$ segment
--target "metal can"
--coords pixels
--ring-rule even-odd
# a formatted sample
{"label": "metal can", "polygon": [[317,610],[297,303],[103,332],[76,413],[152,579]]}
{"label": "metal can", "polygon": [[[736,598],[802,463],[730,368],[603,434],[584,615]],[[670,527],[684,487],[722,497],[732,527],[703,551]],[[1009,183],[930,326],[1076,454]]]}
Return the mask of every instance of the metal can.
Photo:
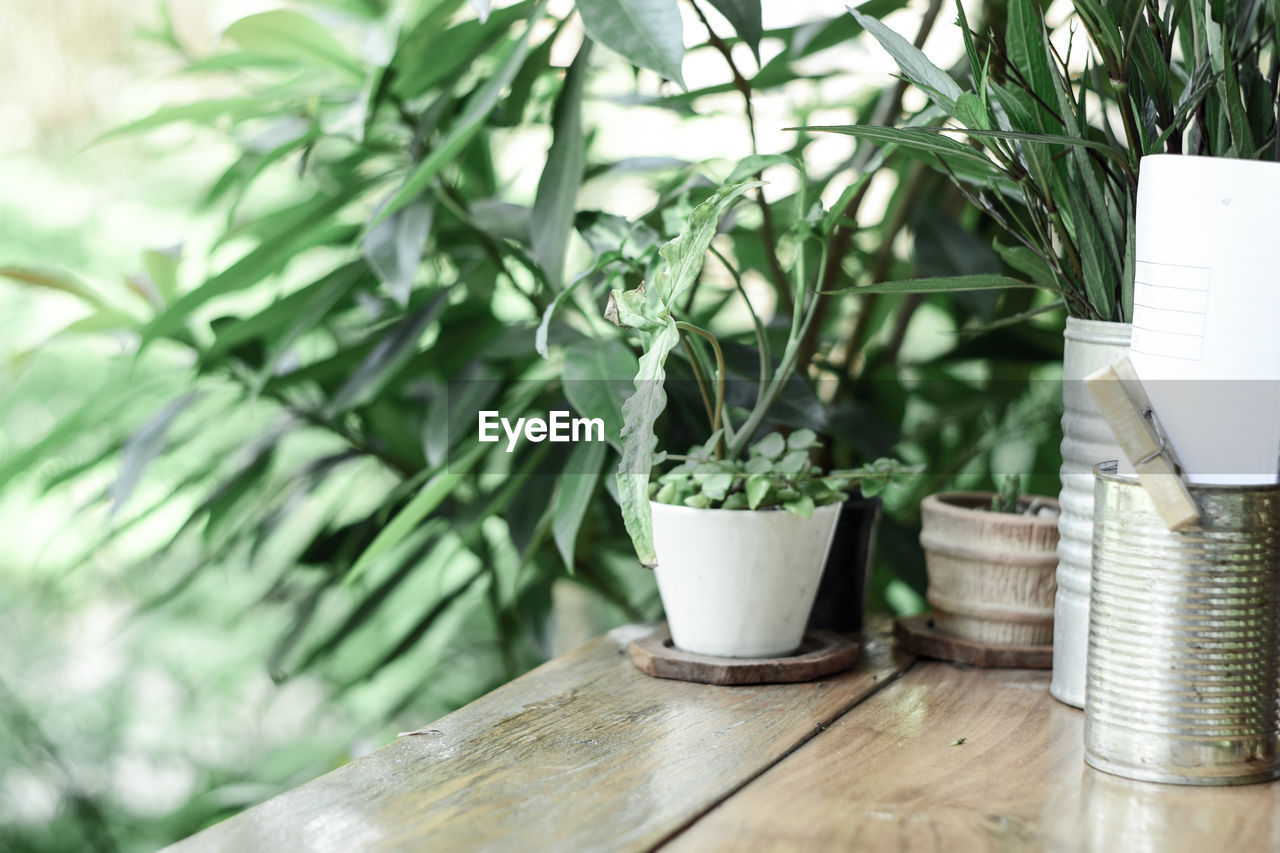
{"label": "metal can", "polygon": [[1174,533],[1166,528],[1137,479],[1117,475],[1114,461],[1096,466],[1084,737],[1086,762],[1097,769],[1138,780],[1195,785],[1246,784],[1280,777],[1280,486],[1194,486],[1190,489],[1202,514],[1200,527]]}

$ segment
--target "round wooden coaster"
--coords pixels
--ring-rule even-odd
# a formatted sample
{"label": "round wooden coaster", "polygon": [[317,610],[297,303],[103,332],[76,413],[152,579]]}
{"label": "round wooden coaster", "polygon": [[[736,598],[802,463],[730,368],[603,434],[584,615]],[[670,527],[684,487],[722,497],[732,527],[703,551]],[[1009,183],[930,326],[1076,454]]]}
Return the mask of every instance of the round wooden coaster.
{"label": "round wooden coaster", "polygon": [[911,617],[903,617],[895,620],[894,635],[904,649],[917,655],[987,668],[1009,668],[1051,669],[1052,665],[1052,645],[1038,646],[1017,646],[986,644],[941,633],[934,626],[931,614],[927,613]]}
{"label": "round wooden coaster", "polygon": [[792,683],[814,680],[852,667],[860,656],[860,644],[854,640],[831,631],[817,630],[807,632],[799,650],[791,656],[772,658],[733,658],[702,655],[685,652],[674,647],[668,628],[663,627],[629,644],[630,659],[639,670],[655,677],[721,685],[743,685],[773,683]]}

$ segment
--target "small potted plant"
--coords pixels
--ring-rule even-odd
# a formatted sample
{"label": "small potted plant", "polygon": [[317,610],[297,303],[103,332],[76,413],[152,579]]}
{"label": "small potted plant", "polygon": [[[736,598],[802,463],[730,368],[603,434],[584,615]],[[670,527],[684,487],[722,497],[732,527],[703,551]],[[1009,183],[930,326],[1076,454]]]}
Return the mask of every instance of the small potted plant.
{"label": "small potted plant", "polygon": [[[639,334],[643,351],[632,393],[623,406],[622,457],[616,480],[624,521],[641,563],[655,569],[674,644],[683,651],[722,657],[775,657],[790,654],[800,646],[842,503],[856,484],[868,496],[908,470],[892,460],[879,460],[863,468],[823,472],[810,458],[820,442],[811,430],[761,434],[766,413],[795,372],[796,355],[820,296],[806,285],[802,245],[796,255],[794,310],[786,345],[775,369],[760,332],[761,382],[751,410],[731,412],[724,401],[724,358],[715,335],[677,318],[682,299],[698,275],[722,215],[758,181],[727,184],[692,211],[681,233],[660,250],[662,263],[653,280],[632,291],[612,291],[605,317]],[[714,354],[714,402],[709,401],[709,436],[703,444],[680,456],[658,453],[654,425],[666,407],[665,362],[684,333],[705,340]],[[811,223],[797,216],[797,238],[802,244]],[[654,480],[651,471],[666,462],[680,463]],[[806,211],[802,196],[797,209]]]}
{"label": "small potted plant", "polygon": [[1021,495],[1019,477],[1010,476],[998,492],[955,492],[930,495],[921,504],[922,527],[920,542],[925,551],[928,576],[927,600],[933,608],[932,627],[942,633],[988,645],[1047,646],[1052,642],[1057,559],[1059,507],[1056,499]]}

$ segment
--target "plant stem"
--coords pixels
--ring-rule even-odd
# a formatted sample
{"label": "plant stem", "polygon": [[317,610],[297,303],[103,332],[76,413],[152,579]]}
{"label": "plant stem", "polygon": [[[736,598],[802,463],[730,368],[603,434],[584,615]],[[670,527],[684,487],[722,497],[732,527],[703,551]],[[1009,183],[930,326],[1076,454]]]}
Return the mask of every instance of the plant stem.
{"label": "plant stem", "polygon": [[763,324],[755,310],[745,290],[740,272],[713,246],[709,250],[722,264],[727,269],[734,281],[735,285],[745,304],[752,319],[759,356],[759,381],[756,402],[757,406],[762,400],[769,377],[771,362],[767,338]]}
{"label": "plant stem", "polygon": [[699,359],[687,337],[678,322],[677,326],[681,340],[688,354],[691,367],[694,373],[696,382],[709,422],[713,425],[712,430],[716,429],[715,424],[715,411],[705,383]]}
{"label": "plant stem", "polygon": [[[749,416],[732,440],[729,449],[729,459],[737,458],[743,451],[785,384],[796,369],[800,345],[817,314],[817,306],[822,303],[821,294],[815,293],[806,310],[798,332],[790,336],[778,368],[774,375],[762,400],[754,407]],[[820,276],[825,269],[829,258],[824,244],[819,265]]]}
{"label": "plant stem", "polygon": [[[722,351],[717,339],[708,331],[687,322],[680,321],[676,323],[678,331],[687,331],[702,337],[709,342],[714,352],[717,364],[716,389],[716,395],[711,427],[713,434],[721,429],[724,403],[725,379],[725,364]],[[717,449],[725,443],[722,437],[717,444]]]}
{"label": "plant stem", "polygon": [[[789,312],[794,311],[789,278],[777,255],[777,238],[771,210],[764,196],[763,187],[756,190],[755,199],[762,216],[761,235],[764,249],[780,304]],[[731,48],[715,33],[699,4],[691,0],[691,4],[708,34],[708,43],[722,55],[733,77],[733,84],[743,97],[752,153],[758,153],[757,138],[751,88],[750,83],[741,72],[732,56]],[[755,178],[760,179],[763,173],[756,173]]]}

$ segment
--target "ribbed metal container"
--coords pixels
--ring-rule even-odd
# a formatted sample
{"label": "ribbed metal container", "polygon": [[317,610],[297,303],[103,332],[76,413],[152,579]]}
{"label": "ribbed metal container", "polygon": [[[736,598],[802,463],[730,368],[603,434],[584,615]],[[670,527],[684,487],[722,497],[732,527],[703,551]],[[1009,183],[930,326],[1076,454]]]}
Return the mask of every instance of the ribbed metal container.
{"label": "ribbed metal container", "polygon": [[1060,701],[1081,709],[1084,703],[1094,485],[1092,468],[1100,462],[1119,458],[1122,453],[1083,380],[1085,376],[1128,355],[1131,330],[1130,324],[1068,318],[1064,334],[1062,452],[1057,583],[1055,603],[1051,694]]}
{"label": "ribbed metal container", "polygon": [[1114,462],[1095,469],[1095,507],[1084,737],[1086,762],[1095,768],[1134,779],[1196,785],[1244,784],[1280,777],[1280,486],[1198,486],[1191,488],[1202,514],[1202,528],[1173,534],[1165,527],[1137,479],[1117,477]]}

